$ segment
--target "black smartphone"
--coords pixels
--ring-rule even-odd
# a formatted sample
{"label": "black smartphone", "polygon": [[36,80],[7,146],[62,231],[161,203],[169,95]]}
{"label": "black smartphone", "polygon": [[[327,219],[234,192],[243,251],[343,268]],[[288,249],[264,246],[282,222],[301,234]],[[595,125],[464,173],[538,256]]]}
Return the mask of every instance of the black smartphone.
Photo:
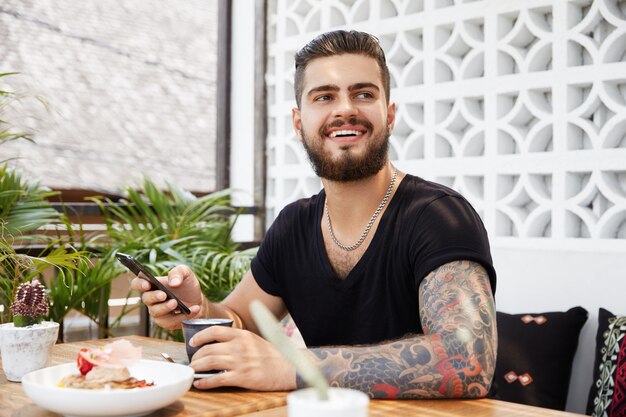
{"label": "black smartphone", "polygon": [[191,312],[189,308],[174,294],[166,287],[132,256],[118,252],[116,255],[117,259],[132,272],[137,276],[150,282],[152,286],[151,290],[160,290],[166,293],[168,299],[174,299],[178,304],[179,309],[186,314],[190,314]]}

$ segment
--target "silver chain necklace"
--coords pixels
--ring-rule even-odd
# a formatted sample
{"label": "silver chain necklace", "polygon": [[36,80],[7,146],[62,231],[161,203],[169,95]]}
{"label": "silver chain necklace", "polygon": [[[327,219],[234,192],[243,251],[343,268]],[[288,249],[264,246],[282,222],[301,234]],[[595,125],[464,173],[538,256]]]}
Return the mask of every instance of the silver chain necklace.
{"label": "silver chain necklace", "polygon": [[363,242],[367,236],[374,222],[385,206],[393,190],[398,173],[398,169],[394,167],[394,171],[388,188],[386,193],[378,207],[373,214],[357,242],[351,245],[345,245],[339,242],[335,236],[332,227],[326,198],[324,207],[328,230],[334,244],[345,251],[351,251],[357,249]]}

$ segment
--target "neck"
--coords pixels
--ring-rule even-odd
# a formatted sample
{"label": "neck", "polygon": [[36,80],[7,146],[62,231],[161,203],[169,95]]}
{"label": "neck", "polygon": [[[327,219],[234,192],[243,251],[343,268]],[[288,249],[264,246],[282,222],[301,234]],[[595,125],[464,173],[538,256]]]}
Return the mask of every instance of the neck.
{"label": "neck", "polygon": [[[383,168],[376,174],[370,177],[355,181],[345,182],[339,182],[322,179],[322,183],[325,191],[328,205],[332,213],[333,221],[342,223],[348,226],[355,225],[361,225],[371,217],[373,211],[377,208],[388,189],[393,172],[393,168],[390,162],[387,162]],[[401,178],[399,173],[393,192],[397,187]]]}

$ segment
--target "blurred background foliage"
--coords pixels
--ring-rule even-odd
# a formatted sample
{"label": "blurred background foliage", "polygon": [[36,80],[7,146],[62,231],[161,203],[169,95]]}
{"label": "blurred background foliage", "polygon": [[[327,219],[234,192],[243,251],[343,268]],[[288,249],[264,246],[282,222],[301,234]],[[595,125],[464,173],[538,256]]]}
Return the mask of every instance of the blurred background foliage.
{"label": "blurred background foliage", "polygon": [[[0,304],[6,307],[0,312],[0,322],[11,321],[9,306],[15,290],[20,283],[39,277],[48,287],[50,306],[50,319],[62,323],[70,311],[75,311],[87,317],[100,328],[102,335],[114,335],[122,317],[140,305],[124,306],[120,315],[109,324],[108,305],[113,280],[128,271],[114,259],[118,251],[131,254],[156,275],[165,275],[174,265],[187,264],[194,270],[200,281],[203,292],[210,300],[219,301],[234,288],[248,268],[257,248],[241,249],[232,237],[233,226],[240,212],[231,206],[231,190],[223,190],[198,197],[171,184],[161,190],[147,177],[139,189],[128,187],[124,190],[124,197],[116,201],[106,197],[91,197],[91,201],[100,208],[106,232],[98,233],[86,233],[81,225],[71,221],[67,209],[59,211],[52,206],[48,199],[59,194],[28,179],[10,167],[7,160],[0,160]],[[5,111],[14,101],[24,98],[13,92],[0,90],[0,145],[13,140],[33,140],[32,134],[15,126],[5,119]],[[153,335],[180,339],[180,332],[165,332],[155,327]],[[6,77],[16,75],[8,73],[0,76]],[[129,291],[126,298],[136,295]]]}

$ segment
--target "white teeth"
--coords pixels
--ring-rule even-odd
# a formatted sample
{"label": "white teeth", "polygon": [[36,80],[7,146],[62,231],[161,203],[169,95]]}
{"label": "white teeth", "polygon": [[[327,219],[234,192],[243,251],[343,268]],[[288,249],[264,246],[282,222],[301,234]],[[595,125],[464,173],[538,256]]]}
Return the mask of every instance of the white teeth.
{"label": "white teeth", "polygon": [[332,138],[339,136],[355,136],[362,135],[362,133],[358,131],[354,130],[337,130],[339,131],[334,131],[328,136]]}

